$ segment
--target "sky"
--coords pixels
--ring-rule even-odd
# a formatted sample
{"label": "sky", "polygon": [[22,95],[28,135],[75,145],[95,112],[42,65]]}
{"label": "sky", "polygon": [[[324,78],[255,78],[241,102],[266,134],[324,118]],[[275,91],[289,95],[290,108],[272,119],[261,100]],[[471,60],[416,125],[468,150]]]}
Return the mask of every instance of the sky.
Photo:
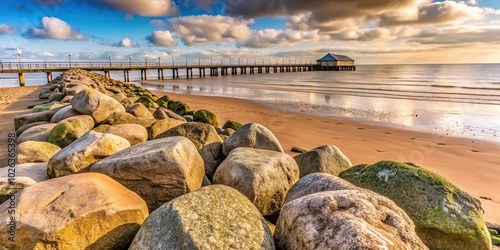
{"label": "sky", "polygon": [[38,62],[67,61],[70,54],[73,61],[86,62],[91,60],[119,62],[153,60],[176,61],[211,60],[267,60],[271,62],[289,60],[317,60],[326,53],[346,54],[356,60],[357,64],[410,64],[433,63],[500,63],[500,0],[438,1],[434,0],[230,0],[10,0],[0,2],[0,59],[4,62],[17,61],[17,49],[22,51],[21,58],[23,62]]}

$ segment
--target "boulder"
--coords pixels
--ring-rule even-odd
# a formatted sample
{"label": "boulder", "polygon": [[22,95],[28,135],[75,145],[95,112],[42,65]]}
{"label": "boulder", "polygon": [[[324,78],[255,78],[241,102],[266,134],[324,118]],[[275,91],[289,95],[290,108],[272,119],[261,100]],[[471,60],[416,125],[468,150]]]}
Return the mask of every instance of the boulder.
{"label": "boulder", "polygon": [[12,216],[9,212],[10,201],[0,204],[0,221],[5,222],[0,224],[0,245],[7,249],[126,249],[148,214],[146,205],[142,199],[107,176],[95,173],[84,173],[40,182],[25,188],[14,196],[12,200],[16,202],[15,215],[15,242],[8,240],[11,235],[8,231],[12,229],[8,224]]}
{"label": "boulder", "polygon": [[167,131],[172,128],[177,126],[183,123],[182,121],[170,118],[165,118],[167,119],[162,119],[157,121],[153,124],[147,128],[149,141],[150,140],[155,139],[157,136]]}
{"label": "boulder", "polygon": [[284,152],[279,142],[275,136],[268,129],[261,125],[256,123],[250,123],[243,126],[225,140],[223,146],[223,151],[224,155],[228,155],[230,151],[236,148],[241,147],[249,147],[259,149],[274,150],[272,151]]}
{"label": "boulder", "polygon": [[55,113],[56,113],[64,107],[59,107],[57,108],[45,111],[17,116],[14,119],[15,130],[17,130],[23,126],[29,124],[43,121],[50,122],[51,119]]}
{"label": "boulder", "polygon": [[94,120],[91,116],[87,115],[80,115],[65,119],[61,121],[51,130],[50,135],[47,141],[60,147],[63,148],[67,146],[82,136],[89,131],[94,127]]}
{"label": "boulder", "polygon": [[109,116],[115,112],[124,112],[125,108],[118,102],[114,99],[96,90],[90,89],[86,89],[76,94],[71,101],[71,104],[76,111],[82,114],[92,116],[97,124],[103,121]]}
{"label": "boulder", "polygon": [[48,100],[50,102],[58,101],[57,102],[61,101],[64,97],[65,95],[63,93],[57,92],[52,93],[49,97]]}
{"label": "boulder", "polygon": [[136,100],[135,103],[140,103],[144,105],[145,107],[150,108],[158,108],[158,104],[155,103],[153,99],[149,96],[145,95],[141,96]]}
{"label": "boulder", "polygon": [[39,99],[48,99],[49,97],[52,93],[52,91],[48,90],[46,90],[42,92],[39,95]]}
{"label": "boulder", "polygon": [[223,127],[223,129],[227,129],[229,128],[234,130],[238,130],[239,128],[243,126],[242,124],[235,121],[229,120],[223,125],[222,129]]}
{"label": "boulder", "polygon": [[68,106],[66,105],[55,102],[50,102],[48,103],[40,104],[33,107],[32,112],[35,113],[49,110],[61,107]]}
{"label": "boulder", "polygon": [[221,184],[233,187],[247,197],[257,208],[264,216],[272,215],[279,212],[284,203],[286,194],[289,189],[299,178],[299,169],[292,157],[284,153],[274,151],[249,148],[236,148],[228,156],[220,165],[215,173],[213,180],[213,184]]}
{"label": "boulder", "polygon": [[252,204],[239,192],[229,187],[221,185],[211,185],[194,192],[184,195],[165,204],[152,213],[146,220],[134,239],[129,249],[133,250],[152,249],[275,249],[272,234],[262,216]]}
{"label": "boulder", "polygon": [[236,130],[234,130],[230,128],[225,128],[227,129],[223,129],[219,132],[218,130],[219,135],[223,135],[227,137],[228,137],[236,132],[234,131]]}
{"label": "boulder", "polygon": [[147,127],[151,125],[157,121],[156,119],[148,119],[135,117],[135,116],[126,112],[115,112],[105,119],[102,123],[103,124],[115,125],[122,124],[137,124],[143,126],[143,127]]}
{"label": "boulder", "polygon": [[185,103],[184,102],[171,100],[172,101],[168,102],[168,108],[178,115],[182,116],[183,115],[190,110],[189,106]]}
{"label": "boulder", "polygon": [[322,192],[327,191],[352,190],[361,190],[358,187],[339,177],[330,174],[322,173],[313,173],[299,179],[288,191],[285,200],[285,204],[291,201],[302,197],[310,194]]}
{"label": "boulder", "polygon": [[155,119],[155,118],[151,112],[141,103],[136,103],[131,105],[126,108],[126,112],[127,112],[135,116],[140,118],[151,119]]}
{"label": "boulder", "polygon": [[218,135],[213,126],[207,124],[201,123],[183,123],[157,136],[156,138],[161,138],[175,136],[182,136],[187,138],[193,142],[197,149],[203,159],[206,175],[212,176],[215,170],[222,160],[222,139]]}
{"label": "boulder", "polygon": [[170,110],[166,108],[160,107],[161,108],[157,108],[162,111],[170,118],[178,120],[185,122],[187,122],[187,120],[182,116],[177,114],[171,110]]}
{"label": "boulder", "polygon": [[50,121],[52,123],[58,123],[63,120],[68,118],[81,115],[81,114],[76,111],[76,109],[75,111],[71,105],[69,105],[56,112],[52,117]]}
{"label": "boulder", "polygon": [[62,93],[67,96],[70,95],[74,96],[75,95],[83,90],[87,90],[91,88],[87,85],[79,83],[69,83],[65,85],[62,92]]}
{"label": "boulder", "polygon": [[19,144],[17,150],[18,150],[17,159],[17,164],[31,163],[48,162],[51,157],[62,149],[58,146],[48,142],[30,141],[26,141]]}
{"label": "boulder", "polygon": [[17,143],[20,144],[27,141],[37,141],[46,142],[48,139],[50,135],[51,130],[57,125],[49,122],[48,124],[44,124],[29,128],[22,133],[21,134],[17,139]]}
{"label": "boulder", "polygon": [[116,125],[101,125],[93,130],[93,131],[104,133],[108,133],[116,135],[121,137],[125,139],[129,142],[131,146],[142,143],[148,140],[148,131],[143,126],[135,124],[120,124]]}
{"label": "boulder", "polygon": [[299,198],[285,204],[281,212],[276,225],[274,237],[278,249],[298,249],[302,250],[313,249],[398,249],[404,250],[409,249],[428,249],[419,238],[415,232],[415,227],[410,218],[392,201],[384,197],[368,191],[358,190],[343,190],[316,193]]}
{"label": "boulder", "polygon": [[292,147],[291,152],[301,153],[305,153],[309,151],[309,149],[308,148],[300,147]]}
{"label": "boulder", "polygon": [[436,174],[411,163],[402,163],[387,161],[382,161],[372,165],[358,165],[341,173],[340,177],[345,179],[358,186],[372,190],[389,198],[405,211],[414,222],[416,226],[416,232],[427,246],[432,249],[491,249],[491,242],[483,216],[484,212],[479,201],[457,187],[442,177]]}
{"label": "boulder", "polygon": [[157,108],[153,113],[154,118],[159,120],[171,118],[166,114],[167,113],[160,108]]}
{"label": "boulder", "polygon": [[170,137],[146,142],[139,144],[115,154],[100,161],[92,166],[89,171],[102,173],[109,176],[136,193],[144,199],[148,205],[149,211],[153,211],[165,203],[175,198],[200,188],[203,180],[204,174],[203,162],[195,147],[192,142],[183,137]]}
{"label": "boulder", "polygon": [[121,102],[127,98],[128,97],[124,94],[122,93],[118,93],[114,95],[113,94],[112,98],[121,103]]}
{"label": "boulder", "polygon": [[38,182],[44,181],[50,179],[46,172],[47,166],[47,162],[44,163],[34,163],[16,164],[14,168],[8,167],[0,168],[0,204],[6,201],[13,195],[19,191],[26,187],[34,184]]}
{"label": "boulder", "polygon": [[200,122],[205,123],[211,125],[215,127],[219,127],[219,122],[217,116],[213,113],[207,110],[197,110],[193,115],[193,121],[196,122]]}
{"label": "boulder", "polygon": [[343,171],[353,166],[350,161],[337,147],[329,145],[325,145],[311,150],[301,154],[294,157],[300,169],[300,176],[302,177],[312,173],[326,173],[331,174],[337,176]]}
{"label": "boulder", "polygon": [[139,98],[140,97],[133,96],[122,100],[120,103],[126,107],[127,107],[135,103]]}
{"label": "boulder", "polygon": [[39,121],[41,122],[36,122],[27,124],[23,126],[16,130],[16,135],[17,137],[25,131],[30,128],[40,125],[48,124],[50,122],[44,121]]}
{"label": "boulder", "polygon": [[48,164],[47,173],[53,178],[72,174],[80,172],[86,172],[91,165],[100,160],[127,148],[130,147],[130,143],[126,139],[112,134],[90,131],[57,153],[49,160]]}

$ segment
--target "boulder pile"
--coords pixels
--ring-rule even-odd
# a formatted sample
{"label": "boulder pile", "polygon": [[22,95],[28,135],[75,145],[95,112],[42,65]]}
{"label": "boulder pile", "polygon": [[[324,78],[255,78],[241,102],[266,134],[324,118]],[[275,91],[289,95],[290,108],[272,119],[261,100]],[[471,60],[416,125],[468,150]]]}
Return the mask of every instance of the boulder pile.
{"label": "boulder pile", "polygon": [[490,232],[486,227],[480,202],[441,177],[413,164],[384,161],[371,165],[353,166],[340,149],[332,145],[323,145],[311,150],[304,149],[294,158],[285,152],[279,141],[269,129],[257,123],[241,124],[235,121],[226,121],[222,128],[216,114],[207,110],[193,110],[185,103],[165,96],[159,97],[144,88],[78,69],[71,69],[55,79],[39,97],[44,101],[32,108],[32,113],[15,117],[14,124],[18,137],[16,178],[13,182],[8,167],[0,170],[0,246],[9,249],[352,249],[491,249]]}

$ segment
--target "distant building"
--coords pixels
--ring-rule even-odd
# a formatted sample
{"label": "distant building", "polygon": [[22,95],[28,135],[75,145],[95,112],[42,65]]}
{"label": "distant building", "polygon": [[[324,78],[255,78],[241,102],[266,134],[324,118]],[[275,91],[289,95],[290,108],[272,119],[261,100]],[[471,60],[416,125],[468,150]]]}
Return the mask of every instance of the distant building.
{"label": "distant building", "polygon": [[318,66],[320,70],[325,70],[325,71],[329,70],[338,71],[355,71],[355,61],[351,58],[347,56],[343,55],[333,54],[329,53],[322,57],[323,58],[317,60]]}

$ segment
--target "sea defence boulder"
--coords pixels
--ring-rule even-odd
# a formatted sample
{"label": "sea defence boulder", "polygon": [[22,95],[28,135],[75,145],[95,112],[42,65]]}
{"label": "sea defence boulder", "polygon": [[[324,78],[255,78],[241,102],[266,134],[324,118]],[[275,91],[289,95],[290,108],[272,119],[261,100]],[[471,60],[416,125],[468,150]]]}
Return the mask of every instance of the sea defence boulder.
{"label": "sea defence boulder", "polygon": [[249,148],[238,148],[233,150],[221,164],[215,173],[213,180],[213,184],[221,184],[233,187],[247,197],[257,208],[264,216],[276,214],[281,208],[285,200],[286,193],[290,188],[299,178],[299,169],[292,157],[284,153],[274,151]]}
{"label": "sea defence boulder", "polygon": [[250,123],[244,125],[240,128],[233,134],[227,138],[224,142],[223,147],[223,153],[227,156],[231,150],[240,147],[249,147],[259,149],[274,150],[272,151],[284,152],[279,142],[272,132],[263,126],[259,124],[255,123]]}
{"label": "sea defence boulder", "polygon": [[434,173],[413,164],[387,161],[383,161],[372,165],[359,165],[342,172],[339,176],[358,186],[372,190],[391,199],[409,215],[416,225],[416,232],[426,245],[432,249],[491,249],[491,241],[486,227],[480,202],[442,177]]}
{"label": "sea defence boulder", "polygon": [[117,125],[120,124],[136,124],[140,125],[144,127],[147,127],[151,125],[157,121],[156,119],[152,119],[140,118],[126,112],[115,112],[105,119],[101,124]]}
{"label": "sea defence boulder", "polygon": [[[185,123],[177,119],[169,118],[168,117],[157,121],[147,128],[149,141],[156,138],[161,134],[167,131],[172,128],[177,126],[183,123]],[[162,112],[164,111],[159,111]]]}
{"label": "sea defence boulder", "polygon": [[90,131],[54,155],[48,162],[47,174],[53,178],[87,171],[90,166],[96,162],[104,158],[130,147],[130,143],[126,139],[112,134]]}
{"label": "sea defence boulder", "polygon": [[102,93],[97,90],[90,89],[86,89],[79,92],[75,95],[71,101],[72,108],[78,112],[85,115],[90,115],[94,119],[97,124],[103,121],[109,116],[115,112],[125,112],[125,108],[118,102],[114,99]]}
{"label": "sea defence boulder", "polygon": [[272,235],[263,217],[247,198],[237,191],[229,187],[221,185],[211,185],[194,192],[184,195],[165,204],[152,213],[146,220],[137,234],[129,249],[132,250],[155,249],[275,249]]}
{"label": "sea defence boulder", "polygon": [[410,218],[393,201],[369,191],[355,190],[342,190],[340,191],[329,191],[311,194],[286,203],[283,207],[277,222],[274,236],[277,248],[294,250],[321,249],[399,249],[403,250],[410,249],[428,249],[419,238],[415,232],[415,227]]}
{"label": "sea defence boulder", "polygon": [[127,112],[135,116],[140,118],[151,119],[155,119],[155,118],[151,112],[141,103],[136,103],[131,105],[126,108],[126,112]]}
{"label": "sea defence boulder", "polygon": [[44,181],[30,186],[17,193],[12,200],[16,201],[15,216],[15,242],[9,241],[11,227],[8,223],[12,220],[9,212],[10,200],[0,205],[0,221],[5,222],[0,224],[0,245],[8,249],[126,249],[148,214],[145,202],[133,192],[125,188],[107,176],[95,173],[85,173]]}
{"label": "sea defence boulder", "polygon": [[291,201],[302,197],[310,194],[322,192],[327,191],[352,190],[359,190],[360,188],[339,177],[330,174],[322,173],[314,173],[303,177],[298,180],[288,191],[286,196],[285,203],[287,203]]}
{"label": "sea defence boulder", "polygon": [[61,150],[59,146],[46,142],[31,141],[27,141],[19,144],[18,147],[17,164],[32,163],[48,162],[51,157]]}
{"label": "sea defence boulder", "polygon": [[318,172],[331,174],[337,176],[343,171],[353,166],[350,161],[337,147],[329,145],[324,145],[298,155],[294,157],[300,169],[300,176],[302,177],[312,173],[316,173]]}
{"label": "sea defence boulder", "polygon": [[101,125],[95,128],[94,131],[104,133],[108,133],[116,135],[126,139],[130,144],[131,146],[142,143],[148,140],[148,132],[143,126],[135,124],[119,124],[117,125]]}
{"label": "sea defence boulder", "polygon": [[217,167],[222,161],[222,140],[213,126],[207,124],[196,122],[191,122],[187,123],[184,123],[170,129],[155,138],[161,138],[175,136],[182,136],[187,138],[193,142],[202,158],[203,158],[205,169],[205,173],[210,176],[212,175]]}
{"label": "sea defence boulder", "polygon": [[17,130],[23,126],[31,123],[44,121],[46,122],[50,122],[51,118],[60,110],[65,107],[59,107],[57,108],[40,112],[21,115],[14,118],[14,122],[15,130]]}
{"label": "sea defence boulder", "polygon": [[81,115],[81,114],[76,111],[76,109],[75,111],[71,105],[68,105],[55,113],[52,117],[50,121],[52,123],[58,123],[63,120],[68,118]]}
{"label": "sea defence boulder", "polygon": [[65,119],[61,121],[51,130],[50,135],[47,141],[53,144],[57,145],[62,148],[66,147],[74,141],[82,136],[89,131],[94,127],[94,120],[91,116],[85,115],[80,115]]}
{"label": "sea defence boulder", "polygon": [[200,188],[202,184],[204,173],[203,161],[196,148],[191,141],[183,137],[171,137],[149,141],[136,145],[104,159],[93,165],[88,171],[98,172],[109,176],[136,193],[144,199],[148,205],[149,211],[153,211],[165,203],[175,198]]}
{"label": "sea defence boulder", "polygon": [[[18,164],[15,166],[15,170],[10,167],[6,167],[0,168],[0,204],[9,199],[13,195],[19,191],[26,187],[34,184],[38,182],[44,181],[50,179],[46,172],[47,166],[47,162],[44,163],[32,163]],[[13,181],[13,176],[15,176],[15,180]]]}
{"label": "sea defence boulder", "polygon": [[198,111],[194,112],[193,117],[194,122],[200,122],[205,123],[211,125],[215,127],[219,127],[219,122],[217,116],[213,113],[209,111],[205,110],[196,110]]}
{"label": "sea defence boulder", "polygon": [[17,143],[20,144],[27,141],[35,141],[46,142],[48,139],[52,130],[56,125],[57,124],[49,123],[48,124],[44,124],[29,128],[22,133],[21,133],[17,139]]}

